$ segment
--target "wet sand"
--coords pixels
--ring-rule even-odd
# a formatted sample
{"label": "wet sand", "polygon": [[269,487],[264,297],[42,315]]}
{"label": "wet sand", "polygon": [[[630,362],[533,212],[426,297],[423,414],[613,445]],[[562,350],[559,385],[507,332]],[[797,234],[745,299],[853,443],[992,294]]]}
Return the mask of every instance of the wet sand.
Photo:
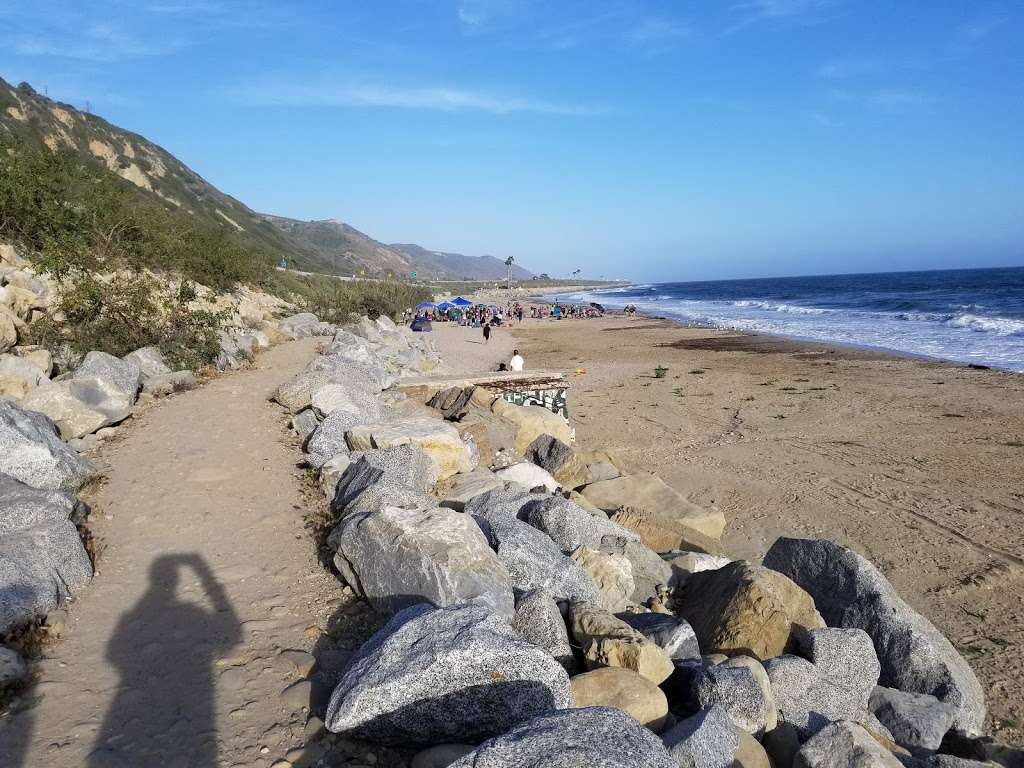
{"label": "wet sand", "polygon": [[[631,465],[656,472],[693,502],[721,507],[729,523],[722,541],[732,556],[758,560],[779,534],[830,538],[855,548],[879,566],[909,603],[933,621],[970,661],[987,689],[992,733],[1019,744],[1024,737],[1024,376],[860,349],[679,326],[667,320],[618,316],[586,320],[530,320],[510,330],[529,367],[563,369],[571,374],[570,409],[580,447],[615,447]],[[658,365],[669,369],[663,379],[654,377]]]}

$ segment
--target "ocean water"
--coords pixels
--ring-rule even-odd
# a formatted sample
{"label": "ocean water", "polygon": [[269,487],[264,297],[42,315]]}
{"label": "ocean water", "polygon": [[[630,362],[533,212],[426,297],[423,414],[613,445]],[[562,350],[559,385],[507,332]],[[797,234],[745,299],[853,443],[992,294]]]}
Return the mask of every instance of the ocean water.
{"label": "ocean water", "polygon": [[975,363],[1024,373],[1024,267],[1014,268],[912,272],[633,285],[628,287],[557,295],[559,300],[576,302],[595,301],[616,309],[632,303],[644,314],[664,316],[690,325],[751,331],[809,340],[871,347],[965,363]]}

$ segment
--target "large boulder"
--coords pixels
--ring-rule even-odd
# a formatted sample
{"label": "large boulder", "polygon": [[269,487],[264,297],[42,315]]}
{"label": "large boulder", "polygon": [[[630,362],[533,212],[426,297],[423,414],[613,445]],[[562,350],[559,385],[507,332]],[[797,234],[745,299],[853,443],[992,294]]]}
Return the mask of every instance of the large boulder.
{"label": "large boulder", "polygon": [[793,768],[844,768],[848,766],[858,768],[902,768],[902,763],[887,749],[883,746],[862,726],[852,722],[838,722],[823,728],[812,738],[806,742],[796,755]]}
{"label": "large boulder", "polygon": [[517,455],[523,455],[534,441],[541,435],[548,434],[566,444],[572,443],[572,431],[568,423],[561,415],[538,406],[518,406],[499,398],[491,403],[491,412],[512,426],[514,433],[514,449]]}
{"label": "large boulder", "polygon": [[[357,506],[365,507],[371,495],[385,500],[390,493],[406,490],[412,491],[424,496],[436,480],[436,468],[428,456],[416,446],[404,445],[385,449],[358,452],[336,483],[332,504],[332,511],[340,516]],[[357,503],[360,499],[365,503],[361,505]]]}
{"label": "large boulder", "polygon": [[623,611],[629,603],[635,588],[630,561],[622,555],[605,553],[585,547],[581,547],[571,554],[572,559],[582,567],[595,583],[599,592],[599,603],[606,609],[613,612]]}
{"label": "large boulder", "polygon": [[0,399],[0,471],[37,488],[77,491],[95,472],[93,465],[80,457],[62,441],[54,423],[45,415],[27,410],[11,401]]}
{"label": "large boulder", "polygon": [[534,590],[520,594],[517,598],[514,616],[510,624],[523,638],[547,651],[571,674],[575,671],[577,666],[569,639],[565,621],[552,595],[544,590]]}
{"label": "large boulder", "polygon": [[618,617],[649,640],[662,648],[672,660],[698,659],[701,654],[699,644],[692,627],[686,622],[671,614],[650,612],[644,613],[621,613]]}
{"label": "large boulder", "polygon": [[722,549],[718,539],[708,536],[690,525],[688,521],[693,518],[672,518],[652,511],[628,506],[624,506],[616,510],[610,518],[613,522],[636,533],[647,548],[657,552],[685,551],[703,553],[721,553]]}
{"label": "large boulder", "polygon": [[461,472],[467,472],[471,470],[469,453],[457,430],[449,424],[439,419],[413,416],[389,423],[362,424],[351,428],[345,436],[351,450],[364,450],[410,444],[418,446],[434,461],[439,481]]}
{"label": "large boulder", "polygon": [[54,491],[31,488],[6,475],[0,475],[0,634],[56,608],[86,585],[92,577],[92,567],[75,525],[69,517],[76,512],[76,504],[70,496]]}
{"label": "large boulder", "polygon": [[711,665],[704,667],[695,679],[694,696],[700,709],[707,709],[717,704],[724,708],[735,725],[755,736],[760,736],[767,730],[770,723],[774,726],[777,722],[774,699],[769,686],[764,686],[752,670],[744,666]]}
{"label": "large boulder", "polygon": [[526,720],[572,705],[568,676],[560,664],[544,650],[522,639],[510,626],[507,618],[478,605],[464,605],[435,609],[423,604],[399,612],[358,651],[332,694],[325,719],[329,731],[382,744],[423,745],[475,741],[504,733]]}
{"label": "large boulder", "polygon": [[0,397],[22,398],[27,392],[41,385],[49,382],[49,378],[43,370],[29,360],[13,354],[0,354]]}
{"label": "large boulder", "polygon": [[451,764],[448,768],[678,768],[678,764],[672,759],[656,736],[630,716],[620,710],[600,706],[555,712],[524,723],[501,736],[485,742],[469,754]]}
{"label": "large boulder", "polygon": [[72,379],[88,380],[99,379],[103,381],[107,389],[114,389],[128,399],[129,405],[134,403],[142,384],[142,373],[139,365],[128,359],[123,360],[101,351],[92,351],[87,354],[82,362],[74,372]]}
{"label": "large boulder", "polygon": [[352,514],[343,519],[329,539],[336,550],[334,562],[345,581],[380,612],[393,613],[417,603],[429,602],[438,608],[474,600],[496,613],[511,617],[515,610],[510,577],[471,517],[448,509],[410,510],[387,506],[378,512]]}
{"label": "large boulder", "polygon": [[28,392],[21,402],[26,409],[43,413],[55,423],[64,439],[80,438],[93,433],[104,427],[120,423],[130,415],[135,395],[128,396],[119,384],[108,378],[79,376],[76,372],[75,377],[48,383]]}
{"label": "large boulder", "polygon": [[171,374],[171,368],[166,364],[163,354],[157,346],[148,346],[136,350],[124,356],[123,360],[138,367],[144,384],[149,378]]}
{"label": "large boulder", "polygon": [[475,497],[488,492],[502,489],[505,483],[487,468],[479,467],[467,473],[462,473],[452,476],[439,492],[442,505],[459,511],[463,511],[467,502]]}
{"label": "large boulder", "polygon": [[866,723],[874,722],[863,703],[852,698],[848,690],[831,682],[816,665],[798,656],[786,655],[763,662],[777,709],[779,723],[794,729],[803,740],[833,722],[848,720]]}
{"label": "large boulder", "polygon": [[591,475],[586,465],[573,449],[555,437],[544,434],[537,437],[528,447],[525,453],[527,460],[541,467],[554,477],[559,484],[568,489],[576,489],[591,482]]}
{"label": "large boulder", "polygon": [[708,709],[699,711],[662,734],[662,741],[668,749],[677,766],[681,768],[733,768],[735,756],[740,744],[740,730],[731,720],[722,706],[713,706]]}
{"label": "large boulder", "polygon": [[873,564],[848,548],[827,540],[779,538],[763,559],[766,566],[786,575],[810,593],[822,615],[830,626],[861,628],[871,637],[881,666],[880,684],[904,691],[928,694],[953,704],[957,710],[953,726],[972,735],[981,732],[986,712],[983,688],[968,663],[933,625],[901,599],[889,582]]}
{"label": "large boulder", "polygon": [[869,700],[870,710],[889,731],[897,744],[913,751],[925,750],[934,751],[939,749],[945,735],[951,727],[956,714],[956,706],[926,694],[908,693],[882,686],[876,686]]}
{"label": "large boulder", "polygon": [[604,514],[594,515],[578,505],[560,496],[550,496],[533,500],[523,505],[520,513],[531,525],[543,531],[567,554],[583,547],[602,550],[610,548],[624,549],[626,541],[639,541],[639,535],[608,520]]}
{"label": "large boulder", "polygon": [[795,647],[801,630],[823,627],[824,623],[810,596],[782,574],[744,561],[734,561],[723,568],[691,574],[676,594],[677,613],[692,626],[705,653],[745,654],[760,659],[775,657]]}
{"label": "large boulder", "polygon": [[664,650],[608,611],[591,602],[574,602],[570,610],[570,622],[571,634],[581,648],[588,669],[607,667],[621,667],[635,671],[655,684],[660,684],[672,674],[674,666],[671,660]]}
{"label": "large boulder", "polygon": [[514,483],[527,490],[535,488],[543,488],[551,492],[559,490],[560,485],[551,475],[542,468],[529,462],[520,462],[497,470],[493,473],[504,483]]}
{"label": "large boulder", "polygon": [[572,695],[576,707],[582,708],[594,706],[609,707],[622,710],[655,733],[660,732],[664,725],[668,714],[668,703],[665,695],[659,687],[634,671],[616,667],[604,667],[575,676],[570,679]]}
{"label": "large boulder", "polygon": [[199,385],[195,375],[191,370],[185,369],[164,374],[157,374],[144,379],[143,384],[143,392],[160,397],[195,389]]}
{"label": "large boulder", "polygon": [[873,692],[876,688],[880,673],[880,665],[870,637],[863,630],[855,628],[836,628],[829,627],[809,630],[798,638],[801,653],[813,663],[824,678],[834,685],[846,691],[851,701],[861,710],[867,709]]}
{"label": "large boulder", "polygon": [[[592,483],[583,489],[582,494],[597,507],[610,514],[623,507],[642,510],[655,518],[675,522],[715,540],[720,538],[725,526],[724,516],[716,509],[707,510],[690,502],[657,476],[650,473],[640,473]],[[684,548],[677,544],[670,549]]]}
{"label": "large boulder", "polygon": [[555,543],[543,533],[514,517],[506,517],[506,512],[499,510],[482,510],[480,514],[472,515],[487,537],[489,542],[508,571],[514,588],[519,591],[546,590],[559,599],[580,600],[599,600],[599,592],[593,580],[580,565],[562,553]]}
{"label": "large boulder", "polygon": [[350,429],[368,421],[378,421],[387,418],[387,410],[375,397],[364,395],[362,399],[352,401],[352,409],[340,408],[333,411],[317,424],[313,431],[307,436],[305,448],[307,464],[317,469],[325,462],[339,453],[350,451],[346,435]]}
{"label": "large boulder", "polygon": [[299,313],[279,320],[277,323],[279,331],[289,337],[294,338],[300,338],[318,335],[318,331],[323,330],[322,325],[318,317],[312,313]]}

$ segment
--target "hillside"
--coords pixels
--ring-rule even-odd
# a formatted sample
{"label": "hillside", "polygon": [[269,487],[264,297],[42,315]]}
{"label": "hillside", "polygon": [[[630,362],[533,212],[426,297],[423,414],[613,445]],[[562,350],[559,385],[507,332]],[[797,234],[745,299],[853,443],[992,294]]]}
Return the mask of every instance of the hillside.
{"label": "hillside", "polygon": [[132,185],[140,195],[159,202],[167,209],[187,212],[198,221],[225,227],[238,234],[243,242],[277,259],[288,258],[300,269],[330,272],[350,271],[353,265],[337,259],[324,260],[317,250],[292,239],[239,201],[219,190],[165,149],[137,134],[115,126],[103,119],[42,95],[24,83],[15,87],[0,78],[0,135],[31,145],[46,146],[55,151],[71,151],[102,165]]}
{"label": "hillside", "polygon": [[[415,244],[392,244],[391,248],[404,254],[421,267],[422,271],[440,279],[469,280],[497,280],[506,278],[507,270],[504,260],[493,256],[486,255],[478,257],[467,256],[463,254],[432,251]],[[531,272],[514,264],[512,270],[513,279],[528,280],[534,276]]]}
{"label": "hillside", "polygon": [[262,214],[261,218],[289,237],[317,255],[318,259],[333,267],[331,271],[341,273],[353,273],[364,272],[370,276],[389,272],[399,276],[418,270],[412,261],[404,254],[371,238],[348,224],[333,219],[305,221],[267,214]]}

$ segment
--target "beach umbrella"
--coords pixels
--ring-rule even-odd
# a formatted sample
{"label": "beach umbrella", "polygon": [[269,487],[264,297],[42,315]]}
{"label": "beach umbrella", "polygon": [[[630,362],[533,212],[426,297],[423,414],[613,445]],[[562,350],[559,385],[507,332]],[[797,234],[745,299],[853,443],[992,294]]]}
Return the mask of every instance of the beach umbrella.
{"label": "beach umbrella", "polygon": [[434,309],[435,305],[431,302],[423,302],[416,306],[416,310],[421,310]]}
{"label": "beach umbrella", "polygon": [[460,296],[451,300],[452,304],[459,307],[463,307],[472,306],[474,303]]}

